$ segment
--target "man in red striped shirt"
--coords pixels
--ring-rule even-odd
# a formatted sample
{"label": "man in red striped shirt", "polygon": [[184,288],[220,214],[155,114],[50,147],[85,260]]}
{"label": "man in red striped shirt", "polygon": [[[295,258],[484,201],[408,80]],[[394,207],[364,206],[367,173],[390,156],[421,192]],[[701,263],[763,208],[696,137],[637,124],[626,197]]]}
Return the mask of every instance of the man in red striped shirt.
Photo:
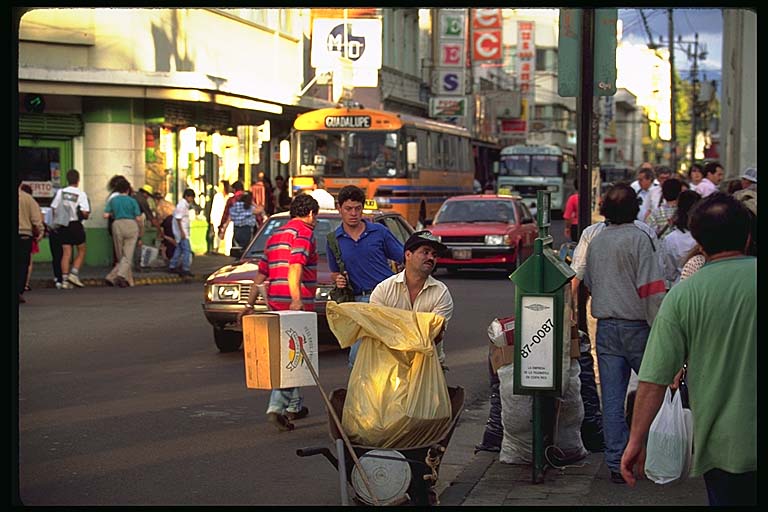
{"label": "man in red striped shirt", "polygon": [[[316,200],[310,195],[302,194],[294,198],[290,206],[290,221],[276,230],[267,241],[264,255],[259,262],[259,269],[249,296],[248,305],[252,308],[256,298],[258,285],[269,279],[269,286],[267,292],[267,301],[271,310],[313,311],[317,279],[317,263],[318,259],[314,234],[319,206]],[[268,420],[282,431],[293,430],[292,420],[301,419],[308,415],[308,408],[302,406],[303,398],[298,387],[273,389],[267,411]]]}
{"label": "man in red striped shirt", "polygon": [[628,427],[625,419],[624,404],[631,370],[639,372],[651,326],[662,302],[666,289],[662,270],[659,263],[657,241],[633,222],[640,208],[634,190],[628,185],[621,183],[612,187],[606,192],[601,211],[606,218],[606,226],[591,242],[587,250],[584,283],[592,294],[591,313],[597,320],[596,343],[603,409],[603,428],[605,443],[605,462],[611,472],[611,480],[616,483],[624,483],[620,470],[621,457],[628,440]]}

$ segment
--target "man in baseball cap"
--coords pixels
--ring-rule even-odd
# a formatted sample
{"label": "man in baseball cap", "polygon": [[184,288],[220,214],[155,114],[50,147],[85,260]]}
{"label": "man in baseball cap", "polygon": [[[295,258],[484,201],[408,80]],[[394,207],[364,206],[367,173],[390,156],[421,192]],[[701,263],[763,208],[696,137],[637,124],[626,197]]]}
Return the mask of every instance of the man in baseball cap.
{"label": "man in baseball cap", "polygon": [[757,216],[757,167],[747,167],[742,174],[741,181],[742,189],[734,193],[733,197],[741,201]]}
{"label": "man in baseball cap", "polygon": [[420,312],[431,312],[444,317],[443,328],[434,341],[439,361],[444,368],[445,354],[442,342],[446,326],[453,313],[453,300],[446,285],[431,275],[436,266],[438,255],[446,251],[447,247],[434,235],[428,231],[418,231],[411,235],[404,245],[404,255],[405,265],[404,270],[380,282],[374,289],[370,297],[370,303],[395,308]]}
{"label": "man in baseball cap", "polygon": [[427,244],[433,247],[440,254],[447,252],[447,247],[441,243],[439,239],[428,230],[421,230],[423,231],[418,231],[412,234],[404,244],[404,251],[409,251],[414,252],[419,246]]}

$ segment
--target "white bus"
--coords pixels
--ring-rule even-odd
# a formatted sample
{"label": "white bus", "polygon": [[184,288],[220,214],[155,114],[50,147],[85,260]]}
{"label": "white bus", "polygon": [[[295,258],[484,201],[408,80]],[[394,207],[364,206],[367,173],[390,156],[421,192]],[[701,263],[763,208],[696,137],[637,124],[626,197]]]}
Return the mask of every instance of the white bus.
{"label": "white bus", "polygon": [[[572,153],[565,151],[558,146],[552,145],[511,145],[503,148],[500,153],[500,161],[497,178],[497,193],[514,193],[521,196],[527,205],[535,204],[538,190],[547,190],[551,192],[551,208],[559,217],[562,213],[566,197],[566,177],[568,173],[575,170],[575,159]],[[569,186],[568,191],[573,189]]]}

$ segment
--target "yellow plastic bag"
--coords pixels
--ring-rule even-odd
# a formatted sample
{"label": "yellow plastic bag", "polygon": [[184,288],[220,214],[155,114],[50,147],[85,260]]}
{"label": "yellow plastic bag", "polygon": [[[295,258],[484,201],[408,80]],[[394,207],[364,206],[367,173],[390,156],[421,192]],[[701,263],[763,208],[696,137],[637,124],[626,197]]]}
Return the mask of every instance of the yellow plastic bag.
{"label": "yellow plastic bag", "polygon": [[329,302],[326,311],[328,323],[343,349],[349,347],[358,339],[362,339],[354,367],[350,375],[342,419],[342,426],[352,442],[358,445],[386,448],[404,448],[430,444],[440,439],[451,419],[451,404],[446,382],[433,341],[442,328],[444,317],[431,313],[420,313],[364,303],[342,303]]}

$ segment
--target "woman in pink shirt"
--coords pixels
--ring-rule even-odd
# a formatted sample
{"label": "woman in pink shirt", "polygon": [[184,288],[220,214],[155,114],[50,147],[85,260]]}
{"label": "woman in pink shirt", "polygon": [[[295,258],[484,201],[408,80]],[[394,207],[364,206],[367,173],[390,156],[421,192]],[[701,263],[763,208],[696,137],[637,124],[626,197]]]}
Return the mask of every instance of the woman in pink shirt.
{"label": "woman in pink shirt", "polygon": [[573,242],[578,242],[579,238],[578,227],[578,180],[574,178],[574,189],[576,190],[567,200],[562,218],[565,220],[565,236],[570,238]]}

